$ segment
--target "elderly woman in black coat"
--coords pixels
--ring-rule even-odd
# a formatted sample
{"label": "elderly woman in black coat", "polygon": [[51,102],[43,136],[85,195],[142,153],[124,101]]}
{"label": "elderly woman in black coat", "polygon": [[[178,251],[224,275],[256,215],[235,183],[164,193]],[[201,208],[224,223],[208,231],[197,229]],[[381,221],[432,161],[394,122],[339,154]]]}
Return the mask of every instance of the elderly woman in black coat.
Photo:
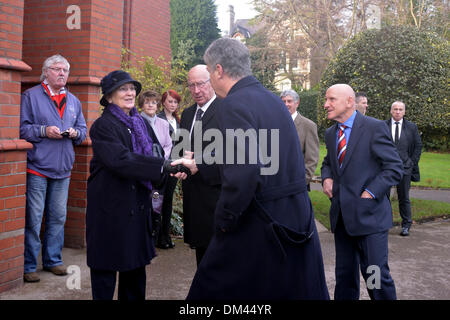
{"label": "elderly woman in black coat", "polygon": [[141,84],[124,71],[117,70],[110,73],[102,79],[101,84],[103,96],[100,102],[105,108],[102,116],[95,121],[90,130],[90,137],[92,141],[93,155],[90,165],[90,176],[88,180],[86,224],[87,250],[87,263],[91,270],[91,280],[93,299],[113,299],[116,282],[116,273],[119,272],[119,281],[118,298],[125,300],[145,299],[146,275],[145,267],[156,254],[152,238],[151,207],[150,193],[153,186],[163,181],[167,173],[183,169],[170,166],[170,161],[152,156],[152,138],[148,133],[147,125],[135,108],[135,99],[141,88]]}

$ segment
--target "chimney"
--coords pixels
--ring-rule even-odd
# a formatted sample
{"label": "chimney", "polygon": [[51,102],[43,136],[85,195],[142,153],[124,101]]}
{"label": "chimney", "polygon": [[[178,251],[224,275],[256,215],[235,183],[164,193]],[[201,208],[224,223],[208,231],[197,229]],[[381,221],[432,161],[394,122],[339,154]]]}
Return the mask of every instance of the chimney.
{"label": "chimney", "polygon": [[229,36],[231,36],[233,31],[234,27],[235,16],[234,7],[233,5],[229,5],[229,11],[228,9],[230,21],[229,28]]}

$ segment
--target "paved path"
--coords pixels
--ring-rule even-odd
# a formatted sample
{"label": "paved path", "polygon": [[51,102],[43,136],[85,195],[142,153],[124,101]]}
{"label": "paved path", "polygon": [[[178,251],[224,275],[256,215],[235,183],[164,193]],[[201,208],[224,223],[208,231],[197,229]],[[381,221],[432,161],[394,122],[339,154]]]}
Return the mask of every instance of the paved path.
{"label": "paved path", "polygon": [[[390,230],[389,245],[389,260],[391,272],[396,285],[398,298],[402,300],[418,299],[433,300],[450,300],[450,273],[448,272],[450,263],[450,220],[442,220],[414,225],[409,237],[399,237],[400,228],[395,227]],[[147,268],[148,279],[147,290],[147,299],[156,300],[183,300],[186,296],[196,268],[194,251],[184,244],[181,239],[176,239],[176,248],[167,250],[158,250],[158,255]],[[81,277],[80,289],[70,290],[66,283],[75,284],[70,276],[64,277],[57,277],[47,272],[39,271],[41,278],[40,283],[26,283],[20,287],[0,294],[0,300],[28,299],[33,300],[66,300],[91,299],[89,270],[86,265],[86,253],[84,248],[79,250],[64,248],[63,255],[66,265],[72,265],[79,266]],[[323,253],[326,277],[329,290],[332,298],[335,283],[334,269],[335,252],[333,234],[324,229],[319,234]],[[364,284],[361,279],[361,299],[369,299]]]}
{"label": "paved path", "polygon": [[419,199],[432,200],[450,203],[450,190],[446,189],[444,190],[438,189],[440,190],[428,189],[411,188],[410,191],[410,197]]}

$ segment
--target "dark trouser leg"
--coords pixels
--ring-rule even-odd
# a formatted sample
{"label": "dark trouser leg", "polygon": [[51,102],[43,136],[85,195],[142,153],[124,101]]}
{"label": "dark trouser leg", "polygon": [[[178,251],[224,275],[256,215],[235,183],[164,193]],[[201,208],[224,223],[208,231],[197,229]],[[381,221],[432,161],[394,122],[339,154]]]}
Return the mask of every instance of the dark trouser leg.
{"label": "dark trouser leg", "polygon": [[119,272],[119,281],[118,296],[118,300],[132,301],[133,300],[145,300],[146,286],[146,271],[145,267],[141,267],[130,271],[123,272]]}
{"label": "dark trouser leg", "polygon": [[90,268],[91,281],[91,285],[92,293],[93,300],[112,300],[114,295],[115,288],[116,282],[116,271],[104,270],[99,270]]}
{"label": "dark trouser leg", "polygon": [[158,246],[163,246],[167,244],[171,245],[170,232],[171,221],[173,198],[173,194],[178,180],[173,177],[169,177],[165,188],[164,195],[163,203],[161,213],[161,224],[158,236]]}
{"label": "dark trouser leg", "polygon": [[205,253],[207,248],[205,247],[197,247],[195,248],[196,254],[196,258],[197,266],[199,265]]}
{"label": "dark trouser leg", "polygon": [[336,283],[334,294],[334,300],[358,300],[360,293],[359,258],[356,241],[354,238],[347,234],[343,223],[342,216],[339,216],[334,235],[335,239],[336,259],[335,273]]}
{"label": "dark trouser leg", "polygon": [[410,228],[412,223],[412,218],[409,194],[411,179],[411,175],[405,175],[402,179],[397,187],[397,191],[399,204],[399,209],[400,215],[402,219],[402,228]]}
{"label": "dark trouser leg", "polygon": [[388,231],[386,231],[365,236],[359,237],[358,243],[360,254],[361,272],[365,280],[369,295],[372,300],[396,300],[396,290],[394,282],[390,274],[390,270],[388,264]]}

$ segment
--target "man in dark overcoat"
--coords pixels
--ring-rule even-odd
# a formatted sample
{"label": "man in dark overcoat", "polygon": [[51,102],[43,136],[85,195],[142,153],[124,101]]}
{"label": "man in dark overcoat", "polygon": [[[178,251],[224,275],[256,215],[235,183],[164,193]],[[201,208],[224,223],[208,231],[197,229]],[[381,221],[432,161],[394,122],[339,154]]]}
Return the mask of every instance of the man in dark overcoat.
{"label": "man in dark overcoat", "polygon": [[217,112],[220,131],[224,140],[224,163],[221,167],[222,177],[222,189],[215,213],[215,233],[195,275],[187,299],[329,299],[325,278],[322,255],[311,204],[306,188],[304,162],[296,129],[289,113],[281,99],[267,90],[251,75],[249,50],[240,41],[224,37],[213,42],[207,50],[204,57],[210,76],[211,83],[217,95],[223,99]]}
{"label": "man in dark overcoat", "polygon": [[404,118],[406,111],[405,104],[401,101],[395,101],[391,106],[391,112],[392,118],[386,121],[392,135],[391,136],[401,159],[403,163],[403,177],[396,187],[397,191],[400,215],[402,219],[402,230],[400,235],[404,236],[408,236],[412,223],[412,217],[409,193],[411,181],[420,181],[419,162],[422,150],[422,144],[418,129],[416,124]]}
{"label": "man in dark overcoat", "polygon": [[[217,201],[219,197],[221,186],[221,180],[219,168],[217,164],[209,164],[204,161],[203,156],[205,149],[210,143],[202,138],[208,129],[217,129],[218,126],[215,114],[220,102],[217,98],[213,89],[209,81],[209,74],[205,65],[197,65],[190,69],[188,76],[188,85],[191,95],[195,102],[194,104],[183,111],[180,122],[180,128],[189,132],[189,150],[194,153],[196,159],[201,159],[197,165],[199,172],[189,179],[183,180],[182,184],[183,198],[183,209],[184,241],[195,248],[197,265],[199,264],[208,246],[214,232],[214,213]],[[197,140],[196,144],[193,140]]]}

